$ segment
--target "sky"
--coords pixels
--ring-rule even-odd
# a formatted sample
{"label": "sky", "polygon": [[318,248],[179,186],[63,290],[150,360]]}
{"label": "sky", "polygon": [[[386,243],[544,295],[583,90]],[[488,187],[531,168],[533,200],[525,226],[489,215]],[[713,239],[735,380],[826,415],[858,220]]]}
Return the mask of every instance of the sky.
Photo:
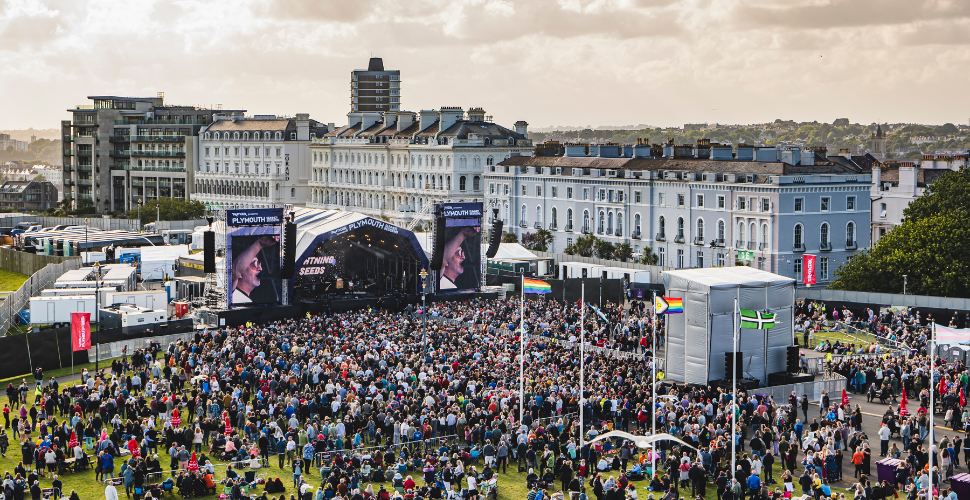
{"label": "sky", "polygon": [[781,119],[828,122],[844,116],[854,122],[967,123],[970,117],[964,97],[970,59],[970,0],[49,0],[0,0],[0,93],[5,96],[0,112],[0,128],[54,128],[91,95],[152,96],[164,91],[166,103],[248,109],[248,113],[289,115],[304,112],[323,122],[345,123],[350,104],[349,73],[366,67],[369,56],[382,57],[386,68],[402,70],[402,109],[417,111],[445,106],[482,107],[501,125],[527,120],[532,127],[641,124],[681,126],[685,123],[756,123]]}

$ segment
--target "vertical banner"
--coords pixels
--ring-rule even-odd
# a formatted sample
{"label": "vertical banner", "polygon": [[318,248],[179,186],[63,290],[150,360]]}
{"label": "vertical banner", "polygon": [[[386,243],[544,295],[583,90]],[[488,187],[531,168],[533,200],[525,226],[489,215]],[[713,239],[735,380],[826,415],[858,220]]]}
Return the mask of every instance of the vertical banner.
{"label": "vertical banner", "polygon": [[83,312],[71,312],[71,318],[72,340],[73,351],[90,350],[92,346],[91,341],[90,318],[91,313]]}
{"label": "vertical banner", "polygon": [[481,229],[483,213],[483,203],[477,201],[471,203],[448,203],[435,205],[435,215],[443,221],[445,228],[435,236],[434,245],[436,253],[440,247],[442,251],[441,269],[436,271],[437,293],[469,292],[482,290],[481,257]]}
{"label": "vertical banner", "polygon": [[226,210],[226,225],[227,269],[229,289],[227,296],[228,308],[261,305],[268,306],[280,304],[282,299],[282,282],[280,242],[284,212],[282,208],[268,209]]}
{"label": "vertical banner", "polygon": [[816,284],[815,270],[816,268],[816,255],[803,255],[803,275],[802,280],[803,284],[809,285]]}

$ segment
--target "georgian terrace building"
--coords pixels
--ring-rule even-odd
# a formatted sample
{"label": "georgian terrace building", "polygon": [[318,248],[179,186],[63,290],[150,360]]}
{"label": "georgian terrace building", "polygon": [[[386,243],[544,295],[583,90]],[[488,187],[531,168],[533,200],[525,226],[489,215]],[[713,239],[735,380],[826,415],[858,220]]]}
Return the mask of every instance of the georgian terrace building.
{"label": "georgian terrace building", "polygon": [[520,235],[543,227],[555,235],[550,251],[562,252],[584,234],[591,234],[615,244],[630,243],[637,254],[650,247],[662,265],[681,268],[735,265],[738,250],[753,251],[752,266],[801,280],[802,255],[817,254],[817,281],[831,281],[835,270],[859,248],[868,246],[870,171],[850,161],[833,161],[821,151],[792,148],[759,148],[743,145],[736,149],[700,140],[697,146],[653,145],[566,145],[560,156],[514,156],[485,171],[486,209],[497,208],[508,229]]}
{"label": "georgian terrace building", "polygon": [[527,122],[517,121],[512,130],[493,123],[481,108],[472,108],[465,112],[461,107],[443,107],[439,110],[425,110],[420,112],[348,113],[348,126],[339,128],[312,142],[310,147],[312,158],[309,207],[356,211],[403,226],[415,219],[430,222],[435,203],[484,201],[483,177],[485,171],[513,155],[532,155],[532,143],[527,137]]}

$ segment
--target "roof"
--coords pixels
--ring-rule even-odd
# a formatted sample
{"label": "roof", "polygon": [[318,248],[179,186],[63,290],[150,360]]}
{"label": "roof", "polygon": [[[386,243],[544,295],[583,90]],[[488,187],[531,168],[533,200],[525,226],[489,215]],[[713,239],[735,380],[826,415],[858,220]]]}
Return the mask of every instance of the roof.
{"label": "roof", "polygon": [[87,99],[96,100],[121,100],[141,102],[146,102],[151,103],[158,98],[144,97],[133,97],[111,96],[87,96]]}
{"label": "roof", "polygon": [[[931,184],[947,173],[952,172],[952,170],[943,168],[939,169],[920,168],[916,168],[917,174],[917,184],[922,185],[926,185]],[[900,170],[898,166],[891,166],[887,167],[883,167],[880,177],[880,182],[893,182],[898,183]]]}
{"label": "roof", "polygon": [[513,137],[519,139],[526,139],[527,137],[514,131],[491,122],[460,120],[441,132],[440,136],[455,137],[461,139],[467,139],[469,134],[477,134],[483,136],[490,136]]}
{"label": "roof", "polygon": [[241,119],[233,120],[227,119],[225,120],[217,120],[210,124],[206,131],[217,131],[234,130],[242,131],[265,130],[276,130],[283,131],[290,127],[292,121],[288,119],[262,120],[248,119]]}
{"label": "roof", "polygon": [[426,268],[429,264],[428,260],[419,243],[412,232],[404,228],[355,212],[339,210],[325,210],[305,208],[297,208],[293,211],[297,226],[296,265],[301,266],[303,261],[324,241],[344,236],[356,230],[363,228],[370,228],[376,231],[381,231],[407,240],[411,245],[394,246],[399,255],[417,256]]}
{"label": "roof", "polygon": [[[693,159],[653,158],[616,158],[548,156],[513,156],[501,162],[500,165],[515,166],[535,166],[568,167],[600,169],[657,171],[662,170],[682,170],[712,172],[734,172],[783,175],[801,175],[821,173],[852,173],[856,171],[840,165],[791,165],[781,162]],[[571,175],[571,171],[564,170],[562,175]]]}

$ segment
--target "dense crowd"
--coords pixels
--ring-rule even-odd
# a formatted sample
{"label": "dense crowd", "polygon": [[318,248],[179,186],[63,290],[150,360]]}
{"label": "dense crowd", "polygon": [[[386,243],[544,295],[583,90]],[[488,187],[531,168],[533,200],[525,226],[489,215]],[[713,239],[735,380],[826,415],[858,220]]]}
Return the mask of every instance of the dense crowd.
{"label": "dense crowd", "polygon": [[[934,488],[941,488],[970,442],[946,435],[931,452],[926,444],[928,391],[941,390],[941,412],[961,432],[968,422],[962,394],[968,383],[964,367],[940,365],[932,375],[923,353],[844,358],[830,368],[844,374],[857,391],[888,395],[888,404],[906,388],[915,399],[911,413],[889,405],[880,434],[880,455],[902,458],[894,482],[882,484],[872,476],[874,445],[862,428],[863,411],[838,397],[816,401],[820,414],[811,416],[808,398],[794,394],[784,401],[742,392],[736,398],[719,388],[663,384],[652,394],[652,314],[643,303],[585,311],[584,340],[605,349],[586,351],[584,400],[579,392],[580,360],[576,348],[583,315],[579,305],[544,300],[525,303],[525,359],[520,365],[519,306],[518,301],[477,301],[431,305],[428,323],[412,312],[366,311],[321,315],[200,333],[190,340],[135,352],[100,373],[83,374],[82,383],[62,388],[53,378],[6,388],[11,404],[4,409],[5,425],[21,449],[22,462],[4,483],[4,500],[33,495],[38,476],[55,476],[91,461],[99,480],[119,477],[117,486],[136,499],[159,497],[168,489],[189,497],[223,493],[229,498],[278,498],[362,500],[488,498],[510,466],[523,474],[529,500],[561,497],[621,500],[647,495],[665,500],[714,494],[721,500],[774,500],[802,495],[833,496],[830,483],[843,480],[843,469],[852,463],[855,499],[880,500],[898,490],[912,497],[929,489],[928,457],[934,452]],[[610,429],[649,434],[654,416],[658,429],[681,440],[659,442],[656,455],[619,439],[595,440]],[[270,462],[293,471],[292,482],[263,474]],[[900,331],[918,350],[920,329],[904,319]],[[807,306],[798,318],[814,322],[827,314]],[[518,400],[521,365],[524,375],[524,406]],[[892,434],[900,435],[902,447],[887,445]],[[308,479],[320,472],[322,481],[314,488]],[[732,471],[731,444],[739,451]],[[118,492],[107,486],[109,500]]]}

